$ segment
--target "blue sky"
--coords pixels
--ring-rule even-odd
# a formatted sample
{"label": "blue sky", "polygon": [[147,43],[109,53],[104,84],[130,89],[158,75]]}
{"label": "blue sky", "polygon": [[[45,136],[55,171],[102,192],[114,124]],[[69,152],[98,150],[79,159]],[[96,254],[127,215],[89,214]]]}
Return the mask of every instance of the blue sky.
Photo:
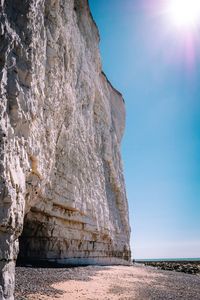
{"label": "blue sky", "polygon": [[200,46],[200,36],[194,32],[181,32],[161,10],[164,0],[90,0],[91,11],[100,30],[101,40],[100,45],[103,69],[112,83],[124,96],[127,114],[126,127],[122,148],[122,152],[132,231],[131,246],[134,258],[194,257],[200,257]]}

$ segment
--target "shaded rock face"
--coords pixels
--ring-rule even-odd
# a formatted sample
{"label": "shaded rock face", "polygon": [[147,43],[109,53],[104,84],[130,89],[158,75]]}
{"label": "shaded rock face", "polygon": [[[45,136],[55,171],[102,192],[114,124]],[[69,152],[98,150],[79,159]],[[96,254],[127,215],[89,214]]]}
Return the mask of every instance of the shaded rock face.
{"label": "shaded rock face", "polygon": [[14,277],[15,262],[20,248],[19,258],[39,261],[53,261],[66,264],[128,264],[130,260],[129,238],[130,234],[127,203],[120,154],[120,144],[124,129],[125,113],[123,98],[110,84],[102,72],[98,47],[99,39],[98,31],[92,17],[86,0],[0,0],[0,84],[1,88],[0,119],[0,277],[0,299],[13,299]]}

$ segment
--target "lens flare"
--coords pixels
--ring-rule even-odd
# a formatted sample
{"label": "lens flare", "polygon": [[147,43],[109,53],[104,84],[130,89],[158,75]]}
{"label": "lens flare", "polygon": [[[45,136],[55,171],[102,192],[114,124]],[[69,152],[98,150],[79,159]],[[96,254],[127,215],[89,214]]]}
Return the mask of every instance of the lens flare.
{"label": "lens flare", "polygon": [[171,18],[175,25],[182,28],[183,27],[187,29],[193,28],[199,25],[200,23],[200,0],[171,0],[168,7],[168,12]]}

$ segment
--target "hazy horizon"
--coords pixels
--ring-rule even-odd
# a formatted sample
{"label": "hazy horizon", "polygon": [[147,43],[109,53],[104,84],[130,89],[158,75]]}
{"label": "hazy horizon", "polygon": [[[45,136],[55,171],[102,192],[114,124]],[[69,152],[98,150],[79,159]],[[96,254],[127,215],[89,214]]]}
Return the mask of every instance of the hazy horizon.
{"label": "hazy horizon", "polygon": [[162,6],[167,1],[159,0],[151,0],[147,1],[139,0],[90,0],[92,13],[100,31],[101,40],[100,45],[103,65],[103,69],[111,82],[123,95],[125,100],[127,115],[125,135],[123,141],[122,154],[123,158],[132,232],[131,239],[131,246],[133,258],[188,257],[200,257],[200,167],[200,86],[199,82],[200,74],[200,37],[197,32],[179,31],[168,17],[163,13]]}

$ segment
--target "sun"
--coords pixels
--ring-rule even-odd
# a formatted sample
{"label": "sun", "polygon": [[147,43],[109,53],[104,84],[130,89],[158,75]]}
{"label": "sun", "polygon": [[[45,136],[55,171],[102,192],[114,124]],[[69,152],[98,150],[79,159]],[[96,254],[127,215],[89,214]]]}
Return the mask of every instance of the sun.
{"label": "sun", "polygon": [[170,16],[170,17],[176,26],[183,28],[190,29],[195,27],[200,24],[200,0],[170,0],[168,5],[168,9],[167,9]]}

